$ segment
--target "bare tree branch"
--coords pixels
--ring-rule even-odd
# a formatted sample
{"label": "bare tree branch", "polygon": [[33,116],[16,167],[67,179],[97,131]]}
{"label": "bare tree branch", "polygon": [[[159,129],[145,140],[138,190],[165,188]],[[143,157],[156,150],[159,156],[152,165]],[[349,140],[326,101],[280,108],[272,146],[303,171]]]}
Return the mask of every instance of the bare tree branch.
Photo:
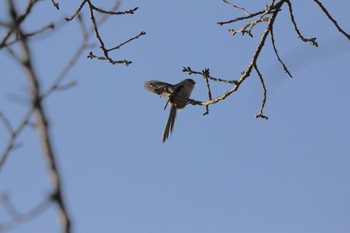
{"label": "bare tree branch", "polygon": [[306,38],[301,34],[300,30],[299,30],[294,18],[292,5],[290,1],[289,0],[285,1],[287,2],[289,8],[290,16],[292,22],[294,26],[296,32],[299,38],[304,42],[309,42],[314,46],[318,47],[318,43],[316,42],[316,38]]}
{"label": "bare tree branch", "polygon": [[241,29],[236,29],[238,30],[232,29],[228,29],[228,33],[229,31],[234,37],[236,34],[237,33],[241,33],[243,35],[247,34],[251,37],[253,37],[252,30],[255,26],[256,25],[259,23],[268,21],[268,18],[264,17],[262,18],[260,18],[254,21],[247,22]]}
{"label": "bare tree branch", "polygon": [[83,7],[87,1],[88,0],[83,0],[85,1],[82,1],[80,5],[73,15],[67,18],[66,19],[65,17],[66,21],[70,21],[74,19],[80,12]]}
{"label": "bare tree branch", "polygon": [[61,226],[65,233],[71,233],[71,221],[67,210],[64,201],[61,180],[55,157],[55,153],[52,145],[52,141],[49,129],[49,125],[43,105],[41,95],[41,87],[32,63],[31,52],[27,43],[27,39],[20,27],[16,22],[16,11],[12,1],[8,0],[12,17],[16,32],[19,36],[22,53],[21,64],[27,76],[28,81],[31,87],[32,103],[36,121],[36,127],[38,131],[44,157],[46,161],[49,175],[53,189],[52,200],[58,205],[58,218],[60,221]]}
{"label": "bare tree branch", "polygon": [[[35,36],[40,34],[49,29],[53,30],[55,28],[55,24],[51,23],[50,24],[43,27],[42,28],[37,30],[30,33],[28,33],[24,34],[24,37],[28,37],[27,38]],[[2,46],[7,48],[11,46],[19,41],[19,38],[17,38],[13,40],[4,44],[4,45]]]}
{"label": "bare tree branch", "polygon": [[[49,126],[45,111],[42,104],[41,91],[40,85],[36,74],[32,65],[29,48],[24,37],[22,41],[23,59],[22,64],[27,73],[27,78],[31,85],[32,92],[34,113],[36,117],[37,127],[45,159],[46,159],[48,171],[50,175],[51,181],[53,188],[53,200],[57,203],[59,211],[58,214],[60,222],[62,227],[66,233],[71,233],[71,227],[70,218],[65,206],[62,192],[62,188],[60,176],[57,166],[56,162],[54,149],[53,149],[51,136],[49,132]],[[23,35],[20,29],[17,29],[21,36]]]}
{"label": "bare tree branch", "polygon": [[124,11],[119,12],[115,11],[107,11],[103,9],[99,8],[94,5],[91,5],[91,7],[95,10],[100,13],[112,15],[119,15],[130,14],[134,14],[136,10],[140,9],[138,8],[140,7],[136,7],[132,9]]}
{"label": "bare tree branch", "polygon": [[256,63],[254,64],[254,68],[258,75],[262,85],[264,93],[263,91],[263,99],[262,104],[260,110],[260,111],[256,116],[256,118],[262,118],[268,120],[268,117],[263,114],[263,111],[266,103],[267,95],[267,91],[263,77],[258,68]]}
{"label": "bare tree branch", "polygon": [[[265,85],[263,77],[257,66],[257,60],[265,43],[267,37],[270,32],[271,36],[271,41],[274,52],[279,62],[282,66],[285,72],[291,77],[292,77],[291,73],[282,60],[277,49],[275,40],[273,27],[277,16],[281,9],[284,3],[287,3],[291,21],[298,36],[303,42],[309,42],[316,47],[318,46],[316,38],[305,38],[301,33],[296,23],[293,11],[293,7],[290,0],[272,0],[271,3],[266,6],[266,9],[254,13],[250,13],[243,8],[231,3],[226,0],[223,0],[223,2],[245,13],[247,16],[238,17],[231,20],[219,22],[217,23],[220,25],[228,24],[252,19],[251,21],[247,22],[239,29],[229,29],[228,31],[234,35],[238,32],[242,33],[244,35],[246,34],[253,37],[252,29],[259,23],[265,22],[269,23],[263,32],[249,65],[243,73],[242,71],[240,80],[224,81],[230,83],[235,84],[233,87],[221,95],[213,99],[208,98],[208,101],[200,101],[191,99],[187,100],[194,105],[201,105],[206,106],[217,103],[223,100],[239,89],[240,85],[244,82],[246,78],[250,76],[251,70],[254,68],[258,74],[264,90],[264,95],[260,112],[256,117],[266,119],[268,118],[262,113],[266,102],[266,95],[267,91]],[[341,33],[350,38],[348,34],[343,30],[328,12],[319,0],[314,0],[320,7]],[[215,80],[208,76],[207,78],[203,72],[194,71],[189,67],[184,67],[183,71],[192,74],[199,74],[203,76],[207,85],[209,80]]]}
{"label": "bare tree branch", "polygon": [[58,10],[59,10],[59,4],[54,1],[56,0],[52,0],[52,3],[54,7]]}
{"label": "bare tree branch", "polygon": [[335,19],[334,19],[323,5],[319,0],[314,0],[314,2],[318,4],[318,5],[326,15],[331,22],[335,25],[339,32],[340,32],[350,40],[350,34],[346,33],[339,25]]}
{"label": "bare tree branch", "polygon": [[[292,76],[286,65],[284,63],[280,57],[277,49],[275,43],[273,28],[273,25],[271,25],[271,38],[272,46],[276,55],[278,60],[283,67],[284,71],[292,78]],[[257,66],[256,69],[258,73],[259,74],[261,73],[259,72],[258,71]]]}
{"label": "bare tree branch", "polygon": [[227,24],[233,23],[238,21],[242,21],[243,20],[252,18],[263,13],[265,11],[260,11],[258,12],[257,12],[250,14],[246,16],[236,18],[231,20],[219,22],[216,23],[220,25],[222,25],[220,26]]}
{"label": "bare tree branch", "polygon": [[[0,49],[2,49],[5,45],[7,41],[16,29],[16,25],[22,25],[21,24],[26,18],[30,13],[33,7],[39,0],[28,0],[27,6],[22,14],[18,16],[17,13],[18,12],[12,12],[9,14],[14,14],[16,15],[11,16],[15,18],[15,23],[17,24],[11,27],[0,41]],[[11,11],[11,9],[8,10]]]}
{"label": "bare tree branch", "polygon": [[[237,80],[227,80],[219,78],[213,77],[209,75],[208,76],[209,79],[214,81],[216,82],[220,82],[232,84],[237,84]],[[183,67],[182,71],[185,72],[187,72],[189,75],[194,74],[198,74],[204,76],[203,71],[202,72],[194,71],[189,67]]]}
{"label": "bare tree branch", "polygon": [[235,5],[225,0],[222,1],[233,7],[243,11],[245,14],[249,15],[251,14],[244,9],[246,8],[242,8]]}
{"label": "bare tree branch", "polygon": [[280,9],[285,1],[286,0],[280,0],[279,2],[274,5],[274,1],[266,8],[269,9],[274,9],[273,13],[272,14],[269,19],[267,27],[264,31],[261,37],[257,47],[254,53],[250,63],[239,79],[234,87],[230,89],[220,96],[219,96],[214,99],[206,101],[202,101],[190,100],[190,103],[194,105],[205,105],[203,106],[214,104],[219,102],[225,99],[232,94],[232,93],[237,91],[240,86],[245,80],[245,79],[249,77],[252,70],[257,61],[257,60],[264,45],[267,37],[270,32],[271,28]]}
{"label": "bare tree branch", "polygon": [[[66,65],[54,80],[50,87],[39,97],[43,100],[55,91],[58,90],[65,90],[74,86],[76,83],[75,81],[71,81],[64,85],[60,84],[74,66],[88,46],[88,39],[93,30],[88,31],[87,32],[85,28],[81,18],[78,17],[82,29],[82,33],[83,37],[79,47],[78,47],[76,51]],[[16,148],[15,142],[18,136],[22,132],[25,127],[30,125],[29,121],[34,111],[34,109],[31,105],[29,109],[15,129],[13,129],[11,133],[7,143],[0,157],[0,172],[7,158],[11,151]],[[1,119],[4,124],[7,124],[7,128],[10,123],[7,118],[4,120],[5,114],[0,114],[2,118]],[[20,63],[20,58],[16,55],[12,54],[15,59]],[[6,48],[10,50],[10,47]],[[22,39],[15,41],[17,42]]]}
{"label": "bare tree branch", "polygon": [[[210,86],[209,81],[210,72],[209,69],[205,69],[201,71],[203,72],[202,73],[205,80],[208,92],[208,99],[209,101],[212,100],[212,95]],[[206,112],[202,115],[205,115],[209,114],[209,107],[208,105],[204,106],[206,107]]]}
{"label": "bare tree branch", "polygon": [[[125,11],[120,12],[116,11],[108,11],[97,7],[89,0],[84,0],[74,14],[70,17],[66,18],[67,22],[75,18],[80,12],[85,4],[87,3],[89,9],[90,17],[92,23],[92,27],[95,33],[95,35],[100,45],[99,47],[102,51],[104,56],[100,56],[96,55],[91,51],[89,53],[87,57],[88,58],[93,59],[104,60],[109,62],[114,65],[115,64],[123,64],[126,66],[130,65],[133,62],[125,59],[121,60],[115,60],[110,57],[109,52],[110,52],[119,48],[135,39],[137,39],[141,36],[145,35],[146,33],[142,31],[142,32],[126,41],[117,46],[113,47],[109,49],[106,47],[104,42],[100,34],[98,24],[95,16],[94,11],[107,15],[115,15],[134,14],[138,9],[138,7]],[[118,7],[119,5],[119,0],[118,2]]]}
{"label": "bare tree branch", "polygon": [[124,42],[113,48],[107,49],[107,52],[109,52],[113,50],[119,49],[120,48],[126,44],[132,41],[133,40],[137,39],[141,36],[145,35],[147,33],[143,31],[142,30],[139,34],[131,38]]}

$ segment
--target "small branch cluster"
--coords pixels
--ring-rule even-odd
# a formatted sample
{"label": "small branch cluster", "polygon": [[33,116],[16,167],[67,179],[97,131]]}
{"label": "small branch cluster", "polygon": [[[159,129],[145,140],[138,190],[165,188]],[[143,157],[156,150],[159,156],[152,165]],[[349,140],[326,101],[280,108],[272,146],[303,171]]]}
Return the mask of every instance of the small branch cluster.
{"label": "small branch cluster", "polygon": [[[213,104],[217,103],[225,99],[233,93],[237,91],[242,83],[250,76],[252,69],[255,69],[257,72],[261,82],[263,84],[264,94],[261,108],[259,113],[256,117],[268,119],[263,113],[267,97],[266,93],[267,93],[263,77],[257,67],[257,61],[269,33],[276,17],[282,6],[284,1],[280,0],[276,5],[274,0],[270,4],[266,6],[266,9],[255,13],[250,14],[248,11],[241,7],[232,4],[227,1],[224,2],[244,12],[247,15],[242,17],[237,18],[227,21],[217,23],[220,25],[222,25],[236,22],[241,21],[255,17],[259,17],[254,21],[249,22],[242,28],[237,31],[241,31],[243,35],[253,36],[252,31],[255,26],[259,23],[264,22],[268,22],[268,24],[262,35],[253,55],[250,63],[245,71],[241,72],[241,77],[237,80],[232,80],[230,81],[224,80],[228,83],[235,85],[221,95],[213,99],[211,97],[210,85],[207,85],[208,92],[208,96],[210,96],[206,102],[200,101],[191,100],[190,103],[196,105],[205,105],[207,110],[207,106]],[[201,74],[207,81],[209,74],[209,69],[204,70],[201,72],[194,71],[188,67],[183,69],[184,72],[188,72],[190,74]],[[218,81],[223,80],[214,78],[210,80]],[[204,113],[207,114],[209,110]]]}
{"label": "small branch cluster", "polygon": [[119,12],[121,11],[108,11],[97,7],[89,0],[84,0],[77,9],[71,17],[65,18],[67,22],[73,20],[81,11],[85,4],[87,5],[89,10],[90,16],[91,21],[94,33],[100,45],[99,48],[103,51],[103,56],[99,56],[90,51],[87,58],[93,59],[104,60],[109,62],[112,64],[122,64],[127,66],[133,62],[129,60],[116,60],[112,59],[109,53],[112,51],[119,49],[123,46],[140,37],[146,34],[146,33],[142,31],[137,35],[123,42],[116,46],[111,48],[107,48],[101,36],[100,32],[98,28],[98,24],[95,16],[95,12],[97,12],[106,15],[117,15],[134,14],[138,9],[138,7],[125,11]]}
{"label": "small branch cluster", "polygon": [[[225,0],[223,2],[236,9],[241,11],[246,15],[229,20],[218,22],[219,25],[223,25],[240,22],[245,22],[241,28],[237,29],[227,29],[234,36],[239,33],[253,37],[253,30],[256,25],[263,23],[267,24],[263,32],[250,62],[245,70],[241,74],[240,78],[237,80],[227,80],[214,78],[209,75],[209,69],[205,69],[200,72],[194,71],[189,67],[184,67],[182,71],[191,74],[195,74],[202,75],[206,83],[208,92],[208,100],[206,101],[189,100],[190,103],[194,105],[201,105],[206,106],[206,111],[204,115],[208,114],[209,112],[208,106],[219,102],[230,96],[233,92],[237,91],[240,86],[251,73],[253,68],[256,72],[258,77],[262,85],[263,93],[263,98],[259,113],[256,116],[256,118],[268,119],[263,112],[265,107],[267,96],[267,89],[265,85],[264,77],[258,68],[257,61],[268,36],[269,34],[273,50],[279,62],[288,76],[292,78],[292,75],[285,64],[282,60],[277,48],[273,30],[275,21],[284,4],[286,3],[288,8],[290,19],[293,25],[298,38],[304,42],[307,42],[314,46],[318,47],[318,44],[315,37],[311,38],[307,38],[300,32],[293,13],[293,7],[290,0],[273,0],[262,10],[252,13],[251,13],[244,8],[236,5]],[[233,84],[235,85],[229,89],[224,93],[216,98],[212,98],[211,91],[211,87],[209,84],[209,80]],[[333,23],[340,32],[350,39],[350,35],[343,30],[328,12],[324,6],[317,0],[314,0],[326,15]]]}
{"label": "small branch cluster", "polygon": [[[194,74],[201,75],[203,78],[205,80],[208,93],[208,101],[212,101],[212,95],[210,83],[209,81],[211,80],[216,82],[220,82],[232,84],[238,84],[237,80],[227,80],[210,76],[210,70],[207,68],[201,71],[202,72],[194,71],[189,67],[183,67],[183,69],[182,71],[187,73],[190,75]],[[194,105],[198,105],[197,104],[205,106],[206,110],[203,115],[205,115],[209,114],[209,104],[205,105],[200,103],[202,102],[193,100],[190,99],[189,102]]]}
{"label": "small branch cluster", "polygon": [[[203,78],[206,74],[208,78],[208,79],[212,80],[216,82],[220,82],[232,84],[237,84],[237,80],[227,80],[219,78],[214,77],[209,75],[209,70],[210,69],[205,69],[200,72],[194,71],[189,67],[183,67],[183,72],[187,72],[189,75],[194,74],[198,74],[203,76]],[[208,70],[208,73],[205,72],[207,72]]]}

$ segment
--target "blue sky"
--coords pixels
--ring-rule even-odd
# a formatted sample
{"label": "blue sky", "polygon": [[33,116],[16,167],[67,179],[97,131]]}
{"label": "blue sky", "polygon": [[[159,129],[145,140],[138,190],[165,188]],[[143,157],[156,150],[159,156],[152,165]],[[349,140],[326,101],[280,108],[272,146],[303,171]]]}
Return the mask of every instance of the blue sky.
{"label": "blue sky", "polygon": [[[144,90],[143,83],[153,78],[175,84],[189,75],[181,71],[183,66],[189,66],[194,70],[209,68],[213,76],[225,79],[238,79],[248,65],[264,27],[260,24],[254,31],[254,38],[239,36],[233,37],[227,32],[227,28],[239,28],[240,24],[219,27],[216,22],[241,16],[241,12],[228,6],[221,1],[163,1],[122,1],[120,11],[140,6],[134,15],[111,17],[100,29],[107,46],[112,47],[143,31],[148,34],[112,53],[112,58],[133,60],[129,67],[84,58],[88,49],[62,83],[76,81],[77,85],[69,90],[56,92],[45,101],[59,167],[62,175],[67,205],[72,216],[75,232],[172,233],[202,232],[239,233],[345,233],[350,231],[350,191],[349,180],[350,172],[349,77],[350,43],[335,28],[312,1],[295,1],[294,12],[301,31],[307,37],[317,37],[320,47],[316,48],[298,40],[285,8],[278,16],[274,31],[280,55],[295,78],[290,78],[284,73],[272,50],[271,44],[267,43],[258,61],[259,67],[264,76],[268,91],[265,113],[271,119],[267,121],[253,117],[259,112],[263,92],[258,77],[253,73],[236,92],[224,101],[210,107],[210,114],[203,117],[204,107],[188,106],[179,113],[173,134],[164,145],[161,140],[162,131],[169,113],[162,110],[166,101]],[[41,1],[26,25],[27,30],[38,28],[48,22],[63,22],[55,33],[45,33],[31,42],[37,72],[45,90],[52,82],[80,43],[79,25],[75,21],[65,24],[62,19],[75,11],[80,1],[70,3],[60,2],[61,11],[54,10],[50,1]],[[0,173],[0,193],[7,193],[20,211],[27,211],[51,191],[36,131],[28,127],[18,139],[22,146],[13,152]],[[6,114],[15,127],[29,106],[24,101],[28,95],[27,81],[23,73],[5,51],[0,51],[0,111]],[[56,211],[54,205],[40,216],[15,228],[10,232],[61,232],[56,222]],[[328,0],[322,2],[345,30],[350,31],[348,10],[350,3],[345,0],[334,3]],[[200,76],[189,76],[197,82],[192,97],[198,100],[207,100],[205,83]],[[259,4],[236,1],[237,5],[243,6],[250,11],[261,9],[267,2]],[[213,82],[213,96],[218,96],[231,87]],[[4,126],[0,124],[0,148],[4,148],[8,135]],[[0,204],[0,223],[9,218]],[[0,19],[4,19],[6,6],[2,0]],[[96,54],[98,41],[93,37],[91,43]],[[82,12],[88,20],[88,12],[85,8]]]}

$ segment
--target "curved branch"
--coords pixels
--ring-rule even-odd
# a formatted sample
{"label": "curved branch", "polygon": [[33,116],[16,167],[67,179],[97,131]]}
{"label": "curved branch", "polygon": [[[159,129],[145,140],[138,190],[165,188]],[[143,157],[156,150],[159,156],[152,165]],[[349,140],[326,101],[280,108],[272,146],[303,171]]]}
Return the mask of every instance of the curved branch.
{"label": "curved branch", "polygon": [[[276,55],[278,60],[282,66],[284,70],[289,76],[289,77],[293,78],[292,75],[285,64],[284,63],[280,57],[277,49],[275,43],[273,28],[273,25],[271,25],[271,40],[273,49]],[[256,69],[258,72],[257,68]]]}
{"label": "curved branch", "polygon": [[295,30],[299,38],[304,42],[309,42],[314,46],[318,47],[318,44],[315,37],[313,38],[306,38],[301,34],[300,30],[299,30],[294,17],[292,5],[290,1],[289,0],[285,1],[287,2],[289,9],[290,17]]}
{"label": "curved branch", "polygon": [[318,5],[326,15],[333,23],[338,30],[340,32],[350,40],[350,34],[346,33],[339,25],[335,19],[334,19],[323,5],[319,0],[314,0],[315,3],[318,4]]}
{"label": "curved branch", "polygon": [[260,111],[256,116],[256,118],[261,118],[267,120],[268,120],[268,117],[263,114],[263,111],[266,103],[267,95],[267,91],[263,77],[257,66],[257,63],[256,65],[255,63],[254,68],[256,71],[261,82],[264,93],[263,91],[263,100],[261,106]]}

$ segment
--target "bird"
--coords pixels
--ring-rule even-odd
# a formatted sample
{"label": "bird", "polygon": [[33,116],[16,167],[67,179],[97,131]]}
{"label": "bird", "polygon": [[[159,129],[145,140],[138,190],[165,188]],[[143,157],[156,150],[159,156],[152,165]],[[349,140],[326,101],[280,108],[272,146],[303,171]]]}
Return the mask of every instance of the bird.
{"label": "bird", "polygon": [[174,85],[168,83],[156,80],[145,81],[144,88],[147,90],[160,96],[168,99],[164,108],[164,111],[169,103],[170,105],[170,113],[167,122],[163,131],[162,138],[163,144],[167,140],[169,136],[169,132],[172,133],[177,113],[177,111],[183,109],[188,103],[188,99],[191,94],[195,84],[195,81],[191,79],[186,79]]}

